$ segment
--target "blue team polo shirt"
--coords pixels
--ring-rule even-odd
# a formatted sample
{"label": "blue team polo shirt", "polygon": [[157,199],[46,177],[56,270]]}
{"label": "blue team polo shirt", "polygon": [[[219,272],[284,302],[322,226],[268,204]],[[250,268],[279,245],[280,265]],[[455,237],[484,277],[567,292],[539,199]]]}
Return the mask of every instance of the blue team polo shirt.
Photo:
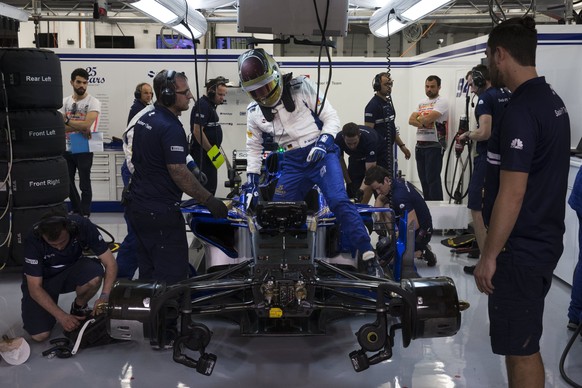
{"label": "blue team polo shirt", "polygon": [[380,140],[387,141],[388,133],[391,133],[391,145],[394,143],[396,135],[395,116],[395,112],[393,106],[387,101],[376,95],[374,95],[365,108],[365,114],[364,121],[368,123],[374,123],[374,128],[377,132],[380,138]]}
{"label": "blue team polo shirt", "polygon": [[415,211],[421,229],[427,230],[432,227],[432,218],[428,207],[424,199],[421,195],[410,183],[400,179],[394,179],[392,185],[392,203],[393,209],[398,216],[402,216],[405,211]]}
{"label": "blue team polo shirt", "polygon": [[546,82],[544,77],[537,77],[522,84],[513,93],[498,128],[494,128],[488,147],[483,215],[485,222],[489,224],[494,201],[499,189],[499,178],[500,170],[525,172],[529,174],[526,191],[520,213],[506,245],[517,261],[526,265],[555,265],[563,250],[563,242],[566,192],[569,168],[570,133],[570,119],[563,101]]}
{"label": "blue team polo shirt", "polygon": [[156,105],[155,109],[141,117],[137,122],[134,128],[134,134],[132,150],[132,162],[135,168],[130,187],[130,198],[132,207],[157,212],[166,212],[177,209],[183,193],[171,177],[167,168],[167,164],[185,164],[188,148],[187,140],[184,129],[178,118],[166,108],[160,105]]}
{"label": "blue team polo shirt", "polygon": [[99,256],[108,250],[108,246],[95,225],[83,216],[68,215],[69,222],[74,223],[76,232],[72,233],[68,244],[62,251],[52,247],[41,237],[36,235],[31,231],[27,236],[25,246],[25,255],[23,267],[23,271],[25,275],[37,277],[49,278],[59,273],[74,264],[83,254],[83,249],[86,247],[92,250],[95,255]]}
{"label": "blue team polo shirt", "polygon": [[[210,144],[219,147],[221,146],[223,138],[223,134],[221,126],[219,123],[219,117],[216,111],[216,107],[206,95],[199,99],[192,109],[190,119],[190,131],[193,131],[194,124],[197,124],[201,126]],[[201,147],[194,137],[192,137],[191,152],[196,161],[199,162],[199,156],[201,151]],[[207,154],[204,150],[202,154]]]}
{"label": "blue team polo shirt", "polygon": [[375,131],[365,126],[360,125],[360,140],[357,147],[353,150],[349,149],[345,142],[343,133],[339,132],[335,138],[335,142],[341,151],[349,155],[348,160],[348,171],[353,169],[357,170],[363,168],[361,175],[363,175],[366,171],[366,163],[370,163],[379,162],[385,159],[387,150],[381,146],[378,136]]}
{"label": "blue team polo shirt", "polygon": [[[479,121],[479,117],[484,114],[492,116],[492,129],[499,126],[503,112],[510,98],[510,93],[504,89],[494,88],[496,87],[490,87],[479,96],[477,104],[475,108],[475,116],[478,125]],[[485,157],[487,152],[487,144],[488,140],[483,141],[478,141],[476,145],[476,151],[478,156]]]}

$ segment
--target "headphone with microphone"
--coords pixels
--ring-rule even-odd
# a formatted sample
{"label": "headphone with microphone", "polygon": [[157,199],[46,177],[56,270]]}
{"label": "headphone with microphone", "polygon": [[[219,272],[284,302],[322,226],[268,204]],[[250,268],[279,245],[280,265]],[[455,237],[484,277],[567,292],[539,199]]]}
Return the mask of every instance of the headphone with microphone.
{"label": "headphone with microphone", "polygon": [[137,85],[135,91],[134,90],[134,95],[135,99],[136,99],[140,100],[141,98],[142,90],[143,86],[147,84],[147,83],[144,82]]}
{"label": "headphone with microphone", "polygon": [[72,236],[76,235],[78,232],[78,226],[76,222],[72,220],[65,216],[50,216],[40,220],[40,221],[34,224],[32,228],[33,235],[37,238],[42,238],[42,235],[46,233],[49,228],[58,224],[61,224],[64,229]]}
{"label": "headphone with microphone", "polygon": [[372,85],[373,86],[373,90],[376,92],[381,90],[381,81],[383,76],[388,77],[389,79],[389,74],[386,72],[383,72],[379,73],[374,77]]}
{"label": "headphone with microphone", "polygon": [[471,71],[474,86],[478,88],[482,88],[486,86],[486,80],[489,79],[488,68],[483,65],[479,65],[474,67]]}
{"label": "headphone with microphone", "polygon": [[221,76],[216,77],[216,78],[209,80],[205,86],[207,90],[207,96],[213,103],[216,96],[216,93],[218,86],[226,84],[229,80]]}
{"label": "headphone with microphone", "polygon": [[166,76],[164,84],[161,91],[160,100],[163,105],[167,107],[174,105],[175,101],[176,101],[175,84],[174,85],[176,73],[174,70],[167,70]]}

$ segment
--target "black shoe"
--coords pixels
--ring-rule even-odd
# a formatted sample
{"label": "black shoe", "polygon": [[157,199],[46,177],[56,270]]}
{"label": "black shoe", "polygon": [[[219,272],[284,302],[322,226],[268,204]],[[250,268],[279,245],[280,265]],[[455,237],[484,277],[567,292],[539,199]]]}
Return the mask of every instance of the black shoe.
{"label": "black shoe", "polygon": [[473,275],[476,267],[475,265],[471,266],[464,266],[463,269],[466,274]]}
{"label": "black shoe", "polygon": [[426,261],[428,267],[433,267],[436,265],[437,261],[435,254],[434,254],[431,249],[427,244],[427,248],[422,252],[422,256],[420,258]]}
{"label": "black shoe", "polygon": [[89,317],[91,315],[92,311],[88,306],[88,304],[83,305],[85,306],[80,307],[76,305],[75,300],[72,303],[70,310],[70,314],[76,316],[77,316],[85,318]]}

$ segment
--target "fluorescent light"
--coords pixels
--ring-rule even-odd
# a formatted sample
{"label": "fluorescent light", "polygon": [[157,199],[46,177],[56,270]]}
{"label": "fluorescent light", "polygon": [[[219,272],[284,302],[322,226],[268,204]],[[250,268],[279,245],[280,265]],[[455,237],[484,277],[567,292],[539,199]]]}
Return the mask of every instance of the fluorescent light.
{"label": "fluorescent light", "polygon": [[424,0],[414,5],[402,13],[401,16],[411,21],[415,21],[423,18],[427,15],[431,13],[445,5],[452,2],[454,0]]}
{"label": "fluorescent light", "polygon": [[0,15],[9,18],[24,22],[28,21],[30,14],[18,8],[8,5],[4,3],[0,3]]}
{"label": "fluorescent light", "polygon": [[370,30],[376,37],[386,37],[401,30],[409,24],[421,19],[430,13],[453,1],[454,0],[390,0],[383,7],[374,12],[369,21]]}
{"label": "fluorescent light", "polygon": [[[145,14],[151,18],[177,31],[187,38],[194,39],[198,38],[205,34],[207,30],[207,23],[204,16],[183,0],[138,0],[140,1],[128,3],[129,5]],[[188,29],[183,25],[187,23],[192,32],[193,36],[189,33]]]}

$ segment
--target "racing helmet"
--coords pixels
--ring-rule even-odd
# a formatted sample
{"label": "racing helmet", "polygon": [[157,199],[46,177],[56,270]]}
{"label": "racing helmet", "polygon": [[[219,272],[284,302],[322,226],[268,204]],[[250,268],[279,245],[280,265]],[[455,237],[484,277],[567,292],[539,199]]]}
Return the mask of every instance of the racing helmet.
{"label": "racing helmet", "polygon": [[252,49],[247,51],[240,56],[238,60],[239,76],[241,84],[243,90],[260,105],[266,107],[273,107],[278,104],[281,98],[283,89],[283,78],[278,66],[274,59],[262,49]]}

